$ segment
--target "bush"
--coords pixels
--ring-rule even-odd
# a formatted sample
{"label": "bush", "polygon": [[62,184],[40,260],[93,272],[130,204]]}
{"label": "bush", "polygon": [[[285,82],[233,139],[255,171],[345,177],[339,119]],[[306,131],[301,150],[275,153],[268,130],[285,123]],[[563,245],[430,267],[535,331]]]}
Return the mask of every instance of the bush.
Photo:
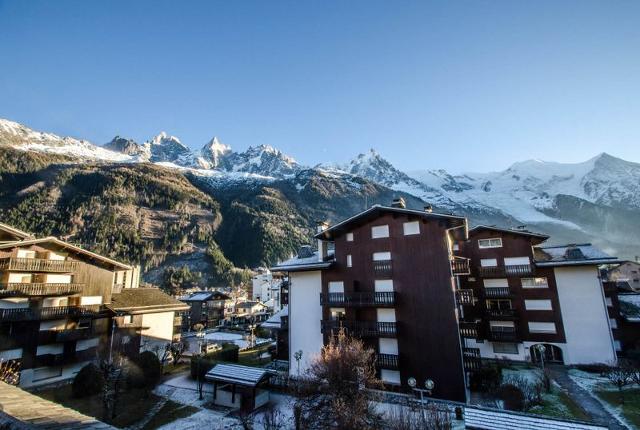
{"label": "bush", "polygon": [[159,381],[162,375],[162,371],[160,362],[157,356],[153,352],[145,351],[135,360],[128,373],[128,382],[131,387],[140,388],[152,389]]}
{"label": "bush", "polygon": [[504,384],[499,388],[498,393],[499,399],[503,401],[504,409],[514,411],[523,411],[525,408],[525,397],[521,389],[514,385],[510,384]]}
{"label": "bush", "polygon": [[72,384],[72,393],[73,397],[78,398],[86,397],[100,393],[102,391],[104,384],[104,376],[98,367],[93,364],[88,364],[81,369],[75,377]]}
{"label": "bush", "polygon": [[470,380],[470,387],[472,391],[489,392],[495,391],[500,385],[502,381],[502,368],[499,366],[490,366],[481,368],[477,371],[472,373]]}
{"label": "bush", "polygon": [[502,397],[504,388],[508,393],[514,387],[519,391],[518,398],[513,400],[512,406],[522,408],[520,409],[510,409],[511,410],[522,410],[527,411],[533,406],[542,404],[542,393],[545,385],[541,382],[537,383],[533,383],[523,376],[517,375],[513,375],[505,379],[504,383],[500,388],[499,392],[501,400],[505,400],[505,408],[507,408],[506,403],[513,399],[506,399]]}
{"label": "bush", "polygon": [[201,379],[205,374],[219,362],[232,362],[237,363],[239,355],[239,348],[237,345],[228,343],[229,344],[224,344],[222,349],[212,353],[202,356],[194,356],[191,360],[191,377],[195,380],[198,376],[198,371],[199,369]]}

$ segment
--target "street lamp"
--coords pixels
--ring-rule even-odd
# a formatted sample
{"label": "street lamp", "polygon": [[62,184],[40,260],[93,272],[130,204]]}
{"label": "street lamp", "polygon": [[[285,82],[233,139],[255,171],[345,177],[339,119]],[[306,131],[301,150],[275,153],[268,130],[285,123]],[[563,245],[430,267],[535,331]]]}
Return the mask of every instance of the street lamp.
{"label": "street lamp", "polygon": [[539,354],[541,365],[542,370],[544,371],[544,356],[546,351],[546,347],[542,344],[539,344],[535,346],[535,348]]}
{"label": "street lamp", "polygon": [[420,393],[420,402],[422,410],[423,416],[425,414],[424,395],[430,396],[435,386],[435,384],[433,380],[429,378],[426,379],[424,383],[424,389],[420,388],[417,388],[417,380],[413,377],[408,377],[407,384],[411,387],[413,391]]}

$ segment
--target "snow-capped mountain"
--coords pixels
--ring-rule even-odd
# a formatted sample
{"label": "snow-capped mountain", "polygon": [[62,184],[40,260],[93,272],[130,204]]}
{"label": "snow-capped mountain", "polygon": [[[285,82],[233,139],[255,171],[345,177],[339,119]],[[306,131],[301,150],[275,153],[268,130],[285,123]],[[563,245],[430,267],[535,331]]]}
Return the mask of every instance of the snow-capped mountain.
{"label": "snow-capped mountain", "polygon": [[284,178],[297,172],[301,168],[294,159],[284,154],[280,151],[268,145],[261,145],[254,147],[249,147],[245,152],[229,154],[227,158],[228,164],[227,170],[234,172],[239,172],[250,173],[280,178]]}
{"label": "snow-capped mountain", "polygon": [[200,166],[205,169],[216,169],[225,167],[226,163],[225,162],[226,157],[232,152],[231,147],[220,142],[218,138],[214,136],[206,145],[201,148],[198,160]]}
{"label": "snow-capped mountain", "polygon": [[139,144],[132,139],[128,139],[120,136],[115,136],[111,141],[103,145],[105,149],[116,152],[131,156],[139,156],[145,158],[147,161],[150,157],[148,148],[144,146]]}

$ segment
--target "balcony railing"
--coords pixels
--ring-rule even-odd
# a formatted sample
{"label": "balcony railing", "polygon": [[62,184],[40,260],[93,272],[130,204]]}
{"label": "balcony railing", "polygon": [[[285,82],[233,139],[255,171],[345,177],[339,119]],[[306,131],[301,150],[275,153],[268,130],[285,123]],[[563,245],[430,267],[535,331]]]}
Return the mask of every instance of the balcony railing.
{"label": "balcony railing", "polygon": [[464,367],[466,371],[475,371],[481,369],[481,356],[479,348],[463,348],[463,359]]}
{"label": "balcony railing", "polygon": [[530,264],[523,264],[519,265],[505,265],[505,272],[507,276],[523,276],[532,275],[534,271],[533,270],[533,266]]}
{"label": "balcony railing", "polygon": [[388,306],[393,306],[395,303],[395,292],[391,291],[392,292],[363,292],[341,293],[336,293],[320,294],[320,301],[321,305],[332,306],[358,307],[367,306],[373,306],[377,307]]}
{"label": "balcony railing", "polygon": [[517,341],[518,339],[517,331],[515,327],[499,326],[491,326],[489,332],[490,338],[494,341]]}
{"label": "balcony railing", "polygon": [[479,266],[478,268],[478,272],[480,276],[485,277],[502,277],[506,276],[505,271],[503,266],[488,266],[490,267]]}
{"label": "balcony railing", "polygon": [[373,261],[374,275],[381,277],[391,277],[393,272],[392,261],[390,260],[382,260],[378,261]]}
{"label": "balcony railing", "polygon": [[87,305],[83,306],[66,306],[54,307],[32,308],[22,308],[0,309],[0,321],[16,321],[53,319],[67,317],[79,317],[86,316],[88,317],[98,315],[101,309],[101,305]]}
{"label": "balcony railing", "polygon": [[460,322],[459,324],[459,328],[461,337],[466,338],[474,338],[472,339],[478,338],[478,331],[477,324],[474,322]]}
{"label": "balcony railing", "polygon": [[31,272],[75,272],[79,266],[80,262],[69,260],[55,260],[31,258],[19,258],[9,257],[7,258],[0,259],[0,270],[17,270]]}
{"label": "balcony railing", "polygon": [[471,289],[460,289],[455,291],[457,303],[460,305],[472,305],[475,303],[474,298],[473,290]]}
{"label": "balcony railing", "polygon": [[61,342],[74,341],[88,339],[96,336],[90,328],[78,328],[74,329],[70,329],[60,330],[56,332],[56,341]]}
{"label": "balcony railing", "polygon": [[361,337],[395,337],[397,333],[396,322],[357,321],[351,320],[333,321],[335,320],[324,320],[322,324],[323,333],[337,332],[340,328],[344,328],[346,332],[354,336]]}
{"label": "balcony railing", "polygon": [[97,358],[97,350],[95,347],[80,351],[75,351],[75,353],[71,355],[66,355],[61,353],[55,354],[56,353],[45,354],[37,356],[35,365],[38,367],[49,366],[57,366],[85,361],[89,361]]}
{"label": "balcony railing", "polygon": [[511,291],[509,287],[496,287],[492,288],[486,288],[484,289],[484,293],[485,297],[490,298],[510,297],[511,295]]}
{"label": "balcony railing", "polygon": [[376,358],[376,364],[378,368],[389,369],[399,369],[399,359],[398,355],[392,354],[378,354]]}
{"label": "balcony railing", "polygon": [[459,276],[460,275],[470,275],[470,270],[469,261],[467,258],[455,257],[451,260],[451,264],[453,275]]}
{"label": "balcony railing", "polygon": [[8,283],[4,284],[0,284],[0,296],[48,296],[63,295],[76,294],[81,292],[83,288],[83,284],[73,283]]}
{"label": "balcony railing", "polygon": [[491,317],[511,318],[515,318],[516,316],[516,311],[513,309],[497,309],[487,308],[486,311],[487,315]]}

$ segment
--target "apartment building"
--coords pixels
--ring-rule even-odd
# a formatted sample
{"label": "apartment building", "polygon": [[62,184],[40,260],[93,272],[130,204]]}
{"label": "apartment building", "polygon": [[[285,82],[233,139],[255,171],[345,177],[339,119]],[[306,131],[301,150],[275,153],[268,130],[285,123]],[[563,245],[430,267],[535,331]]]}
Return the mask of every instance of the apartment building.
{"label": "apartment building", "polygon": [[[451,245],[455,241],[465,241],[467,233],[467,223],[465,217],[405,209],[403,202],[397,201],[393,207],[375,206],[333,226],[321,225],[317,235],[318,251],[303,247],[297,256],[271,269],[289,273],[288,293],[289,349],[290,374],[294,377],[308,368],[310,362],[332,335],[341,328],[353,335],[361,337],[365,344],[376,351],[379,376],[389,389],[407,389],[407,381],[411,376],[419,381],[431,379],[435,382],[434,397],[460,401],[466,400],[465,370],[457,317],[456,284],[454,272],[466,273],[465,259],[454,262]],[[302,354],[299,364],[295,357],[300,350]]]}
{"label": "apartment building", "polygon": [[472,292],[474,303],[463,307],[461,330],[467,348],[474,348],[482,358],[503,358],[522,361],[538,361],[542,350],[546,361],[568,364],[615,362],[616,357],[608,313],[598,266],[617,263],[617,259],[600,251],[589,244],[558,246],[543,246],[548,236],[519,229],[506,229],[479,225],[469,231],[469,239],[455,244],[456,254],[470,259],[470,275],[460,278],[460,288]]}
{"label": "apartment building", "polygon": [[[71,378],[86,364],[111,355],[114,344],[111,339],[119,325],[116,318],[125,318],[134,308],[124,303],[132,296],[136,296],[145,289],[139,288],[139,269],[83,249],[54,237],[38,238],[0,223],[0,359],[18,361],[21,369],[20,385],[24,387],[52,383]],[[156,314],[162,305],[157,296],[137,308],[140,313]],[[162,331],[162,323],[149,322],[148,327]],[[145,332],[141,329],[132,333],[134,343]],[[116,309],[121,304],[124,309]],[[173,328],[173,318],[170,323]]]}
{"label": "apartment building", "polygon": [[225,304],[230,301],[231,297],[226,294],[219,291],[199,291],[181,299],[181,301],[189,306],[189,310],[183,313],[182,318],[183,328],[190,330],[195,324],[201,324],[206,328],[214,328],[221,324],[225,317]]}

